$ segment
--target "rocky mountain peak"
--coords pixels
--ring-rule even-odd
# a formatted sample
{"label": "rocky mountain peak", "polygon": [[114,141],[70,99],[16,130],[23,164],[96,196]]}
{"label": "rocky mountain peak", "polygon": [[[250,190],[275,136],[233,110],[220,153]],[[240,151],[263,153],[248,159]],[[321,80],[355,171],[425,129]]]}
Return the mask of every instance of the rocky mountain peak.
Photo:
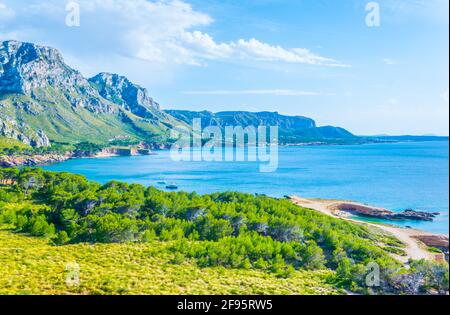
{"label": "rocky mountain peak", "polygon": [[29,43],[25,43],[14,41],[5,41],[0,44],[0,91],[7,93],[31,94],[33,89],[45,87],[46,84],[63,83],[58,81],[55,77],[62,77],[63,75],[78,76],[79,74],[65,65],[62,57],[57,50],[49,47],[40,46]]}
{"label": "rocky mountain peak", "polygon": [[82,107],[87,109],[92,112],[111,112],[115,110],[106,102],[101,100],[98,93],[80,73],[66,65],[59,51],[51,47],[41,46],[33,44],[14,41],[5,41],[0,43],[0,94],[20,94],[28,96],[36,100],[45,100],[54,103],[56,95],[68,101],[73,108]]}
{"label": "rocky mountain peak", "polygon": [[1,51],[0,55],[0,59],[3,64],[10,62],[12,62],[14,67],[21,63],[24,64],[40,58],[45,58],[49,60],[57,61],[63,63],[62,55],[55,49],[50,47],[42,46],[37,45],[30,43],[16,41],[10,40],[12,41],[6,41],[0,42]]}
{"label": "rocky mountain peak", "polygon": [[152,99],[146,89],[129,81],[126,77],[110,73],[101,73],[88,80],[98,89],[101,96],[112,102],[121,105],[124,109],[128,110],[137,115],[143,117],[153,116],[155,111],[160,109],[160,105]]}

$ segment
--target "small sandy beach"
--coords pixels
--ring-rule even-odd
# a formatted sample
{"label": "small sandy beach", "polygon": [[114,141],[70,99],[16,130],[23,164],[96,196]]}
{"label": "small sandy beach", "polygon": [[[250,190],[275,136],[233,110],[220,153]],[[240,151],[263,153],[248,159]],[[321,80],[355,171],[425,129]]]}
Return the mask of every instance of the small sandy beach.
{"label": "small sandy beach", "polygon": [[406,256],[392,255],[397,259],[403,263],[407,263],[409,259],[444,260],[443,254],[430,253],[427,249],[427,245],[426,245],[415,237],[429,237],[446,238],[448,244],[448,235],[439,235],[419,230],[399,227],[393,225],[372,223],[356,219],[348,212],[337,210],[342,203],[366,206],[361,204],[349,201],[330,200],[322,199],[313,199],[303,198],[296,196],[290,196],[289,198],[293,203],[302,207],[312,209],[333,217],[358,223],[367,225],[371,227],[377,228],[394,236],[403,243],[405,244],[405,248]]}

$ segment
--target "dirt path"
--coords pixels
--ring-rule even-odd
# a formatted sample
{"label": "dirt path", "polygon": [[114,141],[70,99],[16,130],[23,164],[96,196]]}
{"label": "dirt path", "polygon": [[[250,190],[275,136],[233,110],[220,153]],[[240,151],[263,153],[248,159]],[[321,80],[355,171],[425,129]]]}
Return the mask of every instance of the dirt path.
{"label": "dirt path", "polygon": [[366,222],[351,218],[349,213],[342,211],[336,209],[336,205],[344,201],[332,200],[312,199],[308,199],[295,196],[289,197],[293,203],[306,208],[312,209],[333,217],[354,222],[361,223],[378,228],[394,236],[405,245],[406,256],[393,255],[395,258],[405,263],[411,258],[417,260],[419,259],[436,260],[436,254],[430,253],[427,249],[425,244],[414,238],[414,236],[425,235],[433,235],[423,231],[386,225]]}
{"label": "dirt path", "polygon": [[405,250],[407,256],[405,257],[400,256],[397,258],[406,263],[410,258],[417,260],[421,259],[434,260],[435,258],[435,254],[431,253],[427,250],[425,245],[416,239],[411,237],[415,235],[419,235],[417,232],[413,233],[405,229],[387,226],[374,224],[369,225],[375,226],[395,236],[399,240],[406,245]]}

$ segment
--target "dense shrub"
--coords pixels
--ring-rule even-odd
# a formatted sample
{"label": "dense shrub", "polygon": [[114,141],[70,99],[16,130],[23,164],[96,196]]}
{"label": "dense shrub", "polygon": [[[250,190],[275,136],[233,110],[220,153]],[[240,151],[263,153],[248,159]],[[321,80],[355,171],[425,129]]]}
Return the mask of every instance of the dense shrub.
{"label": "dense shrub", "polygon": [[[288,277],[295,269],[331,269],[336,271],[334,281],[338,284],[356,291],[368,290],[365,284],[368,264],[375,263],[380,267],[382,277],[380,287],[372,288],[374,292],[422,293],[432,290],[443,293],[448,286],[448,267],[422,262],[411,263],[411,270],[405,270],[388,252],[401,253],[400,243],[395,239],[369,231],[365,226],[333,218],[314,211],[296,206],[289,201],[234,192],[214,193],[209,195],[181,192],[164,192],[154,188],[114,181],[101,185],[75,174],[45,172],[39,169],[22,168],[24,169],[0,169],[0,179],[4,185],[0,187],[0,221],[14,226],[16,231],[49,238],[55,246],[82,242],[97,243],[146,242],[152,240],[174,242],[172,250],[176,252],[176,263],[181,261],[180,254],[187,259],[193,259],[201,266],[222,266],[231,268],[260,269],[272,272],[281,277]],[[419,279],[415,287],[413,279]],[[15,207],[7,206],[13,203]]]}

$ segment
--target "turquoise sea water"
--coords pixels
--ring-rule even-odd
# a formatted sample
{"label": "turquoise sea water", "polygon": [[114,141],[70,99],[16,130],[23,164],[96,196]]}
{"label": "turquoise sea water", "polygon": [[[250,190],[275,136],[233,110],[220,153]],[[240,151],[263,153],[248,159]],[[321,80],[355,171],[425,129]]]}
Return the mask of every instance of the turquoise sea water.
{"label": "turquoise sea water", "polygon": [[206,193],[231,190],[244,192],[265,194],[276,197],[287,195],[322,198],[353,200],[398,211],[410,208],[418,210],[441,213],[434,222],[398,221],[397,225],[410,226],[428,231],[449,234],[449,142],[420,142],[339,146],[279,147],[279,169],[273,173],[259,173],[259,163],[251,162],[172,162],[169,151],[163,151],[153,156],[122,157],[95,159],[76,159],[45,167],[45,169],[55,171],[66,171],[85,175],[89,179],[104,183],[110,180],[117,180],[156,186],[163,189],[164,185],[158,185],[162,177],[167,183],[179,185],[180,190]]}

